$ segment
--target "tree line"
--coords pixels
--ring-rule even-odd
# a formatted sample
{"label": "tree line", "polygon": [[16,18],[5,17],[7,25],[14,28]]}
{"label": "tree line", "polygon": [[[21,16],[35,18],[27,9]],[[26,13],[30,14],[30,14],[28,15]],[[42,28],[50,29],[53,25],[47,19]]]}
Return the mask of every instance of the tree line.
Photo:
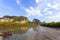
{"label": "tree line", "polygon": [[55,28],[60,28],[60,22],[51,22],[49,23],[43,22],[39,24],[42,26],[43,26]]}

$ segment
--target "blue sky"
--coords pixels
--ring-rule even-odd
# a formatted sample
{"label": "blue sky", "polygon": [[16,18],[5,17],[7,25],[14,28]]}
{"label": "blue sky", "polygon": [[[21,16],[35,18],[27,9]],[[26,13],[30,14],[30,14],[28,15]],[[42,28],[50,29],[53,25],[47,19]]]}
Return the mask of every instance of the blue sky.
{"label": "blue sky", "polygon": [[53,21],[56,22],[60,21],[60,0],[0,0],[0,17],[3,17],[5,15],[15,16],[13,15],[18,16],[24,16],[28,17],[29,20],[33,20],[34,18],[38,19],[42,21],[51,22]]}

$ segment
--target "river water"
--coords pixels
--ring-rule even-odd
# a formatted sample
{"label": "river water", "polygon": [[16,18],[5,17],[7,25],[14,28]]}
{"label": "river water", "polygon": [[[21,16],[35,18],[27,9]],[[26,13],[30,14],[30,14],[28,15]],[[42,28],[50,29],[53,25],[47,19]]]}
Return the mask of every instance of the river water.
{"label": "river water", "polygon": [[35,28],[30,28],[26,33],[22,34],[14,34],[8,38],[4,38],[4,40],[60,40],[60,30],[52,28],[45,27],[41,26],[39,26]]}

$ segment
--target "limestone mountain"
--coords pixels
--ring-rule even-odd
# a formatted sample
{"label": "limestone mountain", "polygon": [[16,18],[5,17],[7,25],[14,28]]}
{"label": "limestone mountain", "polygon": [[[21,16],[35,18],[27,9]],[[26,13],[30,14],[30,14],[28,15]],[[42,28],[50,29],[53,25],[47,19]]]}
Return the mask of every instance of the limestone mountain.
{"label": "limestone mountain", "polygon": [[25,23],[29,21],[27,17],[21,16],[6,16],[8,15],[5,16],[1,18],[0,17],[0,22],[10,22],[21,23]]}

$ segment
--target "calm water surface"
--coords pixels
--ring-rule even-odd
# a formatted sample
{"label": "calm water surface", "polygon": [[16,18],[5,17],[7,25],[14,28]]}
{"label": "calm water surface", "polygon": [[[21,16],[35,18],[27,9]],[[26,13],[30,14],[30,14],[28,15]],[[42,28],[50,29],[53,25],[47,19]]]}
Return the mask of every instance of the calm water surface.
{"label": "calm water surface", "polygon": [[60,40],[60,30],[58,30],[51,28],[39,26],[35,28],[30,28],[26,33],[22,34],[14,34],[8,38],[4,38],[4,40]]}
{"label": "calm water surface", "polygon": [[22,34],[14,34],[10,37],[8,38],[3,39],[5,40],[34,40],[35,32],[33,29],[34,28],[30,28],[26,33]]}

